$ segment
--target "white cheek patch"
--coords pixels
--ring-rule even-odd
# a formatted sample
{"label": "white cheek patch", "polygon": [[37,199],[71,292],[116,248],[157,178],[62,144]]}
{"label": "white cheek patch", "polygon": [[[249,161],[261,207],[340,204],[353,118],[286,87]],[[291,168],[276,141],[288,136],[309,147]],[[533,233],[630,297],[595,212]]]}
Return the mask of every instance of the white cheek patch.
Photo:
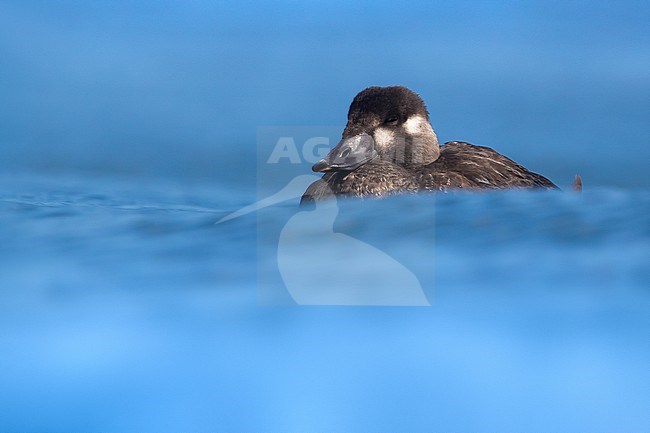
{"label": "white cheek patch", "polygon": [[420,115],[416,115],[408,118],[404,123],[404,130],[410,135],[416,135],[429,134],[433,133],[432,127],[425,117]]}
{"label": "white cheek patch", "polygon": [[373,136],[375,143],[375,149],[383,161],[391,161],[399,164],[405,162],[405,153],[404,138],[401,134],[399,135],[394,131],[388,128],[378,127],[380,128],[375,129]]}
{"label": "white cheek patch", "polygon": [[388,129],[382,127],[375,129],[373,136],[376,145],[378,149],[385,150],[390,149],[393,145],[395,138],[394,132]]}

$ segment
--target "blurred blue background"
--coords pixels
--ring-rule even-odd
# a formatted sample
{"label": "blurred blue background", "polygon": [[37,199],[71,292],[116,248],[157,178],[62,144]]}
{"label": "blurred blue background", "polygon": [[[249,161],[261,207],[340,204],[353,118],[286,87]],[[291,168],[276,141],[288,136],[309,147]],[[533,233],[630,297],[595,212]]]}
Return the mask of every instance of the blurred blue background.
{"label": "blurred blue background", "polygon": [[[0,1],[0,432],[253,431],[302,432],[325,431],[650,432],[650,348],[647,343],[650,330],[650,181],[646,175],[650,152],[650,4],[646,1],[523,1],[385,2],[33,1]],[[256,304],[259,291],[278,281],[264,278],[276,272],[276,233],[296,212],[297,199],[217,226],[214,221],[256,199],[260,156],[271,152],[257,136],[260,126],[341,130],[351,98],[367,85],[409,86],[424,98],[440,141],[465,140],[494,148],[566,188],[578,172],[586,185],[584,194],[517,192],[401,197],[380,201],[342,203],[335,229],[380,248],[416,273],[434,306],[427,308],[262,307]],[[322,220],[314,218],[314,229],[304,234],[305,251],[320,245]],[[287,178],[263,185],[280,189]],[[326,290],[328,281],[314,281],[314,288]],[[369,261],[358,280],[375,269]],[[308,163],[293,169],[310,174]]]}
{"label": "blurred blue background", "polygon": [[650,156],[647,140],[650,130],[650,54],[649,7],[647,1],[601,2],[486,1],[414,2],[402,6],[391,2],[348,2],[72,1],[27,1],[1,3],[0,8],[1,169],[30,168],[209,177],[225,182],[250,183],[252,176],[233,176],[252,166],[257,125],[344,125],[348,105],[355,94],[366,86],[402,84],[420,93],[428,105],[434,127],[442,141],[465,140],[495,148],[563,184],[579,171],[589,185],[650,186],[644,171]]}

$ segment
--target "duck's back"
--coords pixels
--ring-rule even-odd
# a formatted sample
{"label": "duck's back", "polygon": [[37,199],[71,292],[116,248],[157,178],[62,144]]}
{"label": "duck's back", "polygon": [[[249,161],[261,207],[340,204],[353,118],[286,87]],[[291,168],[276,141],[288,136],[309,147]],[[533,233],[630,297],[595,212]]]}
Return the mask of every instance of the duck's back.
{"label": "duck's back", "polygon": [[411,168],[420,189],[439,190],[459,188],[481,189],[492,188],[558,188],[550,180],[529,170],[490,148],[454,141],[445,143],[441,148],[440,157],[432,163],[425,166]]}
{"label": "duck's back", "polygon": [[435,161],[425,166],[402,166],[386,161],[375,161],[365,164],[353,171],[332,171],[327,173],[319,180],[311,184],[301,199],[301,204],[327,199],[337,195],[362,197],[367,196],[381,197],[404,192],[424,190],[474,189],[533,188],[558,188],[550,180],[541,175],[530,171],[510,159],[487,147],[473,145],[465,142],[449,142],[441,146],[440,157]]}

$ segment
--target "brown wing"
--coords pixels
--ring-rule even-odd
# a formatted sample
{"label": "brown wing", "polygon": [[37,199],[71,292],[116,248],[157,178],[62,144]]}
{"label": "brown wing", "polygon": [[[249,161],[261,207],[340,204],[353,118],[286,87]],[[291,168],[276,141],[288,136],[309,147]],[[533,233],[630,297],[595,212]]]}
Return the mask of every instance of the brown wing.
{"label": "brown wing", "polygon": [[464,142],[447,142],[441,149],[440,157],[431,164],[415,169],[417,181],[421,188],[430,189],[479,188],[483,189],[490,188],[558,188],[550,180],[529,170],[490,148],[481,146],[477,146]]}

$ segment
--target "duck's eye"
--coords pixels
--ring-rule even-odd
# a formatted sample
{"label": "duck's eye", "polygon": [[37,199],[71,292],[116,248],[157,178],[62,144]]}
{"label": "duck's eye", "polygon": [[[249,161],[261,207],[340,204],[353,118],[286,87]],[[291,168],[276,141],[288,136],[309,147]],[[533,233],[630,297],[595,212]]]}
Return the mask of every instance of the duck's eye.
{"label": "duck's eye", "polygon": [[391,125],[395,125],[398,123],[399,119],[400,118],[396,115],[391,115],[387,116],[384,122],[386,124]]}

